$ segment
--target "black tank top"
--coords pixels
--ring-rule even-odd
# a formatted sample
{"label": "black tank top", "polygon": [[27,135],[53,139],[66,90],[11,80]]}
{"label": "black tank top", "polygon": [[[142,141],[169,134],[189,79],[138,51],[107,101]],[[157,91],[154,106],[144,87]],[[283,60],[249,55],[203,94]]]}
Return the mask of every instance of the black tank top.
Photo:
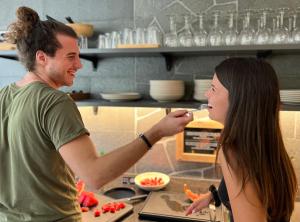
{"label": "black tank top", "polygon": [[222,179],[219,186],[218,190],[218,194],[221,201],[225,207],[229,210],[230,214],[230,218],[231,222],[234,222],[233,218],[232,213],[231,207],[228,195],[227,188],[223,177]]}

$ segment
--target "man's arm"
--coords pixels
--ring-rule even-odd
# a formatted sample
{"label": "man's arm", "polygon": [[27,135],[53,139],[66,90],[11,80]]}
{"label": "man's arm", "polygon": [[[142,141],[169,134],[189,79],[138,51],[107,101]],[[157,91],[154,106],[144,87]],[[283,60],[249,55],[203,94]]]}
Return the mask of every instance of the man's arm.
{"label": "man's arm", "polygon": [[[97,189],[119,176],[126,171],[144,155],[149,150],[146,144],[142,139],[138,138],[130,143],[115,150],[103,156],[99,156],[94,145],[89,136],[83,135],[62,146],[59,150],[62,157],[77,176],[85,181],[92,188]],[[186,125],[193,119],[192,115],[184,115],[188,112],[180,110],[169,114],[144,134],[149,141],[153,144],[165,136],[170,136],[182,131]]]}

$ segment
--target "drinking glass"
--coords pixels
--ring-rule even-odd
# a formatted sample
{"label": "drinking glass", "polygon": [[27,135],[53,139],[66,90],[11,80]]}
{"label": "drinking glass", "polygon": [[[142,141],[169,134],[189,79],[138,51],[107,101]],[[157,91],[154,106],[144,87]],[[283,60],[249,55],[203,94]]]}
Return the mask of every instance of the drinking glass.
{"label": "drinking glass", "polygon": [[121,40],[120,33],[116,31],[113,31],[111,34],[111,48],[117,48],[117,47],[121,42]]}
{"label": "drinking glass", "polygon": [[224,33],[223,36],[223,41],[225,45],[235,45],[237,41],[237,37],[238,35],[235,27],[234,26],[234,19],[236,12],[234,11],[229,11],[228,14],[229,15],[228,22],[228,27]]}
{"label": "drinking glass", "polygon": [[213,14],[213,25],[210,30],[208,36],[208,40],[210,45],[213,46],[220,46],[222,43],[223,33],[219,25],[219,23],[220,11],[214,11]]}
{"label": "drinking glass", "polygon": [[111,34],[109,33],[105,33],[105,48],[109,49],[110,48],[112,47],[111,38]]}
{"label": "drinking glass", "polygon": [[198,15],[197,13],[199,24],[198,23],[199,27],[199,30],[194,33],[194,42],[196,46],[206,46],[207,40],[207,35],[208,35],[205,29],[204,28],[203,23],[204,17],[204,13],[199,13]]}
{"label": "drinking glass", "polygon": [[98,48],[103,49],[105,48],[105,37],[106,39],[105,35],[101,35],[101,33],[98,37]]}
{"label": "drinking glass", "polygon": [[165,34],[164,39],[164,45],[167,47],[177,47],[179,45],[177,33],[176,26],[176,17],[174,15],[170,15],[169,18],[169,22],[170,28],[169,32]]}
{"label": "drinking glass", "polygon": [[136,27],[134,34],[135,32],[134,38],[135,36],[134,40],[134,43],[137,44],[145,44],[146,42],[146,32],[144,28],[143,28],[138,27],[137,29]]}
{"label": "drinking glass", "polygon": [[123,31],[122,40],[122,44],[132,44],[134,43],[133,36],[133,30],[129,28],[125,28]]}
{"label": "drinking glass", "polygon": [[146,42],[149,44],[156,44],[161,45],[161,35],[159,29],[155,26],[149,26],[147,29],[147,38]]}
{"label": "drinking glass", "polygon": [[87,49],[88,47],[88,40],[86,36],[79,36],[78,43],[80,49]]}
{"label": "drinking glass", "polygon": [[180,33],[179,38],[179,42],[181,46],[186,47],[190,47],[194,45],[194,41],[193,34],[191,30],[191,26],[189,18],[191,17],[187,15],[184,15],[184,29],[182,33]]}

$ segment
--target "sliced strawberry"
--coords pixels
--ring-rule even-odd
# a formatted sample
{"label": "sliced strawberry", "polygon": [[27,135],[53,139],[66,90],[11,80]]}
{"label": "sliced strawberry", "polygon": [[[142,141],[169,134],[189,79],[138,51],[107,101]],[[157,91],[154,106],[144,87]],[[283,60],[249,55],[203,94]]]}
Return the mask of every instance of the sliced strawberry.
{"label": "sliced strawberry", "polygon": [[77,193],[78,191],[78,196],[80,196],[82,192],[83,192],[85,187],[85,182],[84,184],[83,180],[78,180],[76,183]]}
{"label": "sliced strawberry", "polygon": [[94,216],[97,217],[99,217],[101,215],[101,211],[97,209],[94,211]]}
{"label": "sliced strawberry", "polygon": [[120,204],[118,204],[120,208],[120,209],[124,209],[125,207],[125,203],[121,202],[118,203]]}
{"label": "sliced strawberry", "polygon": [[87,207],[92,207],[98,205],[98,200],[93,196],[87,194],[82,204],[82,206]]}
{"label": "sliced strawberry", "polygon": [[89,210],[89,208],[87,207],[81,207],[81,212],[88,212]]}

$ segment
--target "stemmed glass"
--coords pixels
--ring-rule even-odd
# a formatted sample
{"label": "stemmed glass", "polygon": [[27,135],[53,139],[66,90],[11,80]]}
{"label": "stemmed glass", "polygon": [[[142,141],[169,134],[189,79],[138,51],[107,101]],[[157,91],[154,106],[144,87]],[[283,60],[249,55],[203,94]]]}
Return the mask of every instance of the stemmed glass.
{"label": "stemmed glass", "polygon": [[222,43],[222,39],[223,33],[219,25],[219,23],[220,11],[214,11],[213,14],[213,26],[212,26],[210,31],[208,35],[208,40],[210,45],[213,46],[220,46]]}
{"label": "stemmed glass", "polygon": [[164,41],[164,45],[168,47],[177,47],[179,45],[177,33],[176,26],[176,17],[174,15],[170,15],[169,18],[170,30],[169,32],[165,34]]}
{"label": "stemmed glass", "polygon": [[267,27],[267,15],[269,11],[268,9],[263,9],[262,12],[261,16],[259,16],[258,21],[258,29],[255,35],[255,43],[258,44],[266,44],[270,43],[271,33],[271,32]]}
{"label": "stemmed glass", "polygon": [[179,38],[180,45],[184,47],[190,47],[194,45],[194,41],[193,34],[191,30],[191,26],[189,18],[191,17],[187,15],[184,15],[184,29],[182,33],[180,33]]}
{"label": "stemmed glass", "polygon": [[223,41],[225,44],[226,45],[235,45],[237,41],[237,33],[236,29],[234,25],[234,21],[235,11],[231,11],[227,12],[229,13],[228,23],[228,27],[224,33],[223,36]]}
{"label": "stemmed glass", "polygon": [[198,15],[197,13],[199,24],[199,30],[194,33],[194,42],[196,46],[206,46],[207,40],[207,32],[204,28],[203,23],[204,17],[204,13],[199,13]]}
{"label": "stemmed glass", "polygon": [[292,43],[300,43],[300,29],[297,25],[297,18],[300,11],[300,8],[297,8],[297,9],[293,15],[292,14],[293,22],[291,35],[291,39]]}
{"label": "stemmed glass", "polygon": [[273,32],[273,42],[274,44],[278,44],[287,43],[289,38],[289,34],[288,30],[284,25],[284,18],[285,12],[289,9],[285,8],[281,8],[278,10],[278,14],[276,17],[276,26],[274,31]]}
{"label": "stemmed glass", "polygon": [[244,17],[242,21],[242,29],[238,37],[239,40],[238,40],[241,45],[248,45],[252,44],[252,43],[254,39],[255,32],[251,27],[251,11],[246,9]]}

